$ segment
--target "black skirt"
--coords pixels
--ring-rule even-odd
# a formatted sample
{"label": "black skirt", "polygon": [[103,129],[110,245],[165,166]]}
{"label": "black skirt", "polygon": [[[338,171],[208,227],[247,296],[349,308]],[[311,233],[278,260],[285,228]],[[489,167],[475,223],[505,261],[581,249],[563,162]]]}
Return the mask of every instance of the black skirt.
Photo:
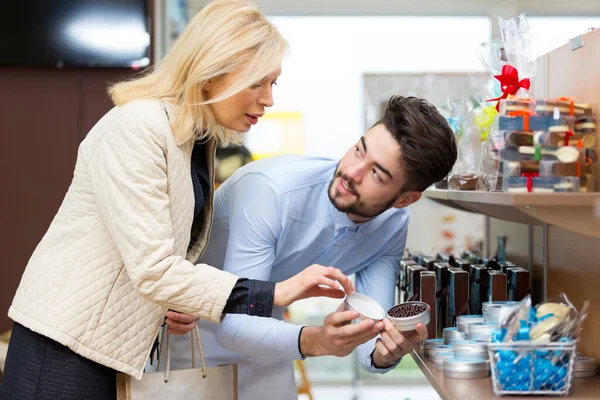
{"label": "black skirt", "polygon": [[94,362],[75,353],[68,348],[17,323],[14,323],[6,360],[3,380],[0,386],[0,400],[116,400],[116,371]]}

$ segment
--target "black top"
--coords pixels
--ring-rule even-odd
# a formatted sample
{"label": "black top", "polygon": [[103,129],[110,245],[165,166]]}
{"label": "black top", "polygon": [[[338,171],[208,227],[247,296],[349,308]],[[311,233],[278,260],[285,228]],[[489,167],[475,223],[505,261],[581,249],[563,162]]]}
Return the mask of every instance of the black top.
{"label": "black top", "polygon": [[[244,314],[268,317],[272,315],[273,302],[274,298],[275,283],[266,281],[252,280],[245,278],[239,278],[226,303],[223,313]],[[201,212],[205,199],[211,196],[211,187],[206,159],[206,144],[201,142],[196,142],[192,151],[191,172],[195,200],[194,213],[194,223],[201,216]]]}

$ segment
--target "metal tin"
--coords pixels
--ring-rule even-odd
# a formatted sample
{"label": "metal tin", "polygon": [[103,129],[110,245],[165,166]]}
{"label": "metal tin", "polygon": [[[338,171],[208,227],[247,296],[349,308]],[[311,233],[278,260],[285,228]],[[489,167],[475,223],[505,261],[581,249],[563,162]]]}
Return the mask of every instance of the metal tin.
{"label": "metal tin", "polygon": [[485,322],[495,323],[496,324],[500,322],[500,317],[503,308],[508,308],[513,309],[518,307],[520,303],[517,301],[495,301],[491,302],[486,302],[482,304],[483,314]]}
{"label": "metal tin", "polygon": [[450,344],[458,340],[462,340],[466,339],[466,337],[463,332],[457,331],[459,330],[455,327],[450,327],[452,328],[445,328],[443,331],[444,344]]}
{"label": "metal tin", "polygon": [[430,348],[428,353],[429,359],[433,362],[434,357],[439,354],[444,353],[453,353],[453,347],[448,345],[435,345]]}
{"label": "metal tin", "polygon": [[376,321],[382,320],[386,315],[385,311],[382,306],[378,304],[375,300],[365,295],[355,292],[346,297],[344,301],[344,305],[347,310],[356,311],[360,314],[359,319],[363,320],[368,319],[372,319]]}
{"label": "metal tin", "polygon": [[452,352],[453,350],[453,346],[441,344],[442,345],[434,345],[430,347],[429,351],[431,356],[435,355],[436,353],[447,352]]}
{"label": "metal tin", "polygon": [[584,378],[596,376],[597,372],[597,364],[596,359],[591,357],[577,356],[574,363],[573,372],[573,378]]}
{"label": "metal tin", "polygon": [[465,333],[469,332],[468,331],[468,325],[472,323],[483,322],[484,322],[484,318],[483,315],[465,315],[457,317],[457,325],[458,331]]}
{"label": "metal tin", "polygon": [[465,360],[458,358],[447,358],[442,362],[444,363],[443,368],[445,378],[462,379],[475,379],[488,377],[490,373],[489,364],[486,360],[482,359]]}
{"label": "metal tin", "polygon": [[444,360],[450,358],[454,358],[454,353],[452,352],[448,352],[444,353],[440,353],[431,358],[432,361],[435,365],[436,370],[441,371],[443,371],[444,364]]}
{"label": "metal tin", "polygon": [[487,342],[479,341],[467,340],[455,342],[453,346],[455,357],[467,360],[474,360],[483,359],[487,360],[489,358]]}
{"label": "metal tin", "polygon": [[468,326],[468,339],[472,340],[481,341],[488,341],[491,335],[493,330],[499,326],[497,324],[484,322],[482,323],[473,323]]}
{"label": "metal tin", "polygon": [[428,339],[423,342],[423,355],[426,357],[430,356],[429,355],[430,350],[435,346],[443,345],[443,339]]}
{"label": "metal tin", "polygon": [[416,301],[414,302],[407,302],[401,304],[419,304],[425,306],[426,310],[420,314],[414,316],[402,318],[392,317],[389,315],[389,311],[396,306],[391,308],[386,315],[388,319],[392,322],[396,329],[402,332],[415,330],[418,323],[422,323],[426,326],[430,321],[430,309],[428,304],[420,301]]}

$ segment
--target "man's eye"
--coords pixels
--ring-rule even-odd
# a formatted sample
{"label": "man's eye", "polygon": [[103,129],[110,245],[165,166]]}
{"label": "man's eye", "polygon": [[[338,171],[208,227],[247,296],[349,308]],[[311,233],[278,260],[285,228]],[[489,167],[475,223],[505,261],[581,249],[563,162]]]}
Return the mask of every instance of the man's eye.
{"label": "man's eye", "polygon": [[372,169],[373,176],[379,181],[382,182],[382,179],[381,179],[380,175],[376,169]]}

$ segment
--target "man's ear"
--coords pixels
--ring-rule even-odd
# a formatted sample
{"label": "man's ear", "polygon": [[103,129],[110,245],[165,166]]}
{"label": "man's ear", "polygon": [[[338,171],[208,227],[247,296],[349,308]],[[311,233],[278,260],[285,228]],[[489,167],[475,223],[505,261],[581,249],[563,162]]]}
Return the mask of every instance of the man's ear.
{"label": "man's ear", "polygon": [[422,193],[418,191],[412,191],[404,193],[401,194],[393,205],[394,208],[403,208],[408,206],[420,200]]}

